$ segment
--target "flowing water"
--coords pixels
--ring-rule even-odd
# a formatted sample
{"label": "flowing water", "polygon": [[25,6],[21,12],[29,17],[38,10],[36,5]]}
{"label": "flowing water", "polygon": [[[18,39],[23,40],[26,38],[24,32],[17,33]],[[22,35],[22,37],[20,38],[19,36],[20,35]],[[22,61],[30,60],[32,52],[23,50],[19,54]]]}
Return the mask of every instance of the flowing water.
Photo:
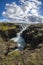
{"label": "flowing water", "polygon": [[17,43],[18,47],[18,48],[14,50],[23,50],[25,46],[25,41],[22,36],[21,37],[22,32],[26,30],[28,26],[23,27],[22,25],[23,29],[18,33],[17,32],[17,36],[11,39],[12,40]]}

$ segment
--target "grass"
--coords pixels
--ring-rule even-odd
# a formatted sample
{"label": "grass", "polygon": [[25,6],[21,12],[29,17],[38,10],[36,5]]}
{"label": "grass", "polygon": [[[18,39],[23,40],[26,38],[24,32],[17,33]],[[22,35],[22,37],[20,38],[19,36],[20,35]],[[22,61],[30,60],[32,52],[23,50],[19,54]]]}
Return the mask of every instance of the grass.
{"label": "grass", "polygon": [[2,29],[1,30],[5,31],[11,29],[15,29],[17,27],[15,26],[10,27],[6,26],[2,26]]}
{"label": "grass", "polygon": [[9,52],[8,57],[11,57],[15,58],[19,65],[25,65],[22,57],[20,53],[20,51],[14,51],[10,53]]}
{"label": "grass", "polygon": [[[6,56],[4,55],[4,53],[6,51],[6,44],[4,40],[3,43],[2,42],[0,42],[0,50],[2,50],[2,51],[0,51],[2,53],[0,57],[0,65],[43,65],[43,42],[42,42],[42,47],[40,49],[38,49],[38,52],[36,48],[36,51],[34,50],[34,52],[32,52],[28,49],[27,48],[24,50],[24,52],[23,51],[21,52],[20,51],[15,51],[15,50],[13,50],[12,51],[8,53],[8,55]],[[16,28],[15,26],[9,27],[8,26],[2,26],[2,30],[14,29],[13,28]],[[37,36],[41,36],[41,33],[40,32],[39,33],[35,33],[35,37],[37,37]],[[9,42],[11,44],[11,47],[13,45],[14,46],[12,43],[12,42]],[[34,33],[34,29],[32,30],[32,33]],[[43,31],[43,28],[41,30]],[[26,52],[25,50],[27,50]],[[21,53],[23,53],[22,55]],[[1,38],[0,38],[1,41]],[[7,42],[8,45],[8,42]],[[34,35],[33,35],[34,36]],[[36,42],[37,43],[37,42]],[[25,53],[24,53],[25,52]],[[29,52],[30,52],[30,53]],[[30,55],[29,55],[30,54]]]}

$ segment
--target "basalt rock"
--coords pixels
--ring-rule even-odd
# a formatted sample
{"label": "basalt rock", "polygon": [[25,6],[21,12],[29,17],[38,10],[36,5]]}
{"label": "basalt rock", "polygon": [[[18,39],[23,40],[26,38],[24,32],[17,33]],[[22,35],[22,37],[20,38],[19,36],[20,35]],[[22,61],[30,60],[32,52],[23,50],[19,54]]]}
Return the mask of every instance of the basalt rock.
{"label": "basalt rock", "polygon": [[4,31],[0,31],[1,36],[3,39],[4,40],[9,40],[11,38],[16,36],[16,31],[13,29],[9,29],[11,30]]}

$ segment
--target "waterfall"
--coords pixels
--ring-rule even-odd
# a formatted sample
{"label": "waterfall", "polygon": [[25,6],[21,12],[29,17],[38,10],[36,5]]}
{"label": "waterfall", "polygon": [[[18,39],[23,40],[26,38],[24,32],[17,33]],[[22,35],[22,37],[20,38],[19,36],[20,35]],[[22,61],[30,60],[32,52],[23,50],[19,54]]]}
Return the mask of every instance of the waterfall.
{"label": "waterfall", "polygon": [[25,41],[21,35],[23,31],[25,31],[27,29],[28,25],[24,26],[26,25],[23,26],[22,24],[22,30],[16,34],[18,35],[10,40],[12,40],[17,43],[18,47],[18,48],[14,50],[23,50],[25,46]]}

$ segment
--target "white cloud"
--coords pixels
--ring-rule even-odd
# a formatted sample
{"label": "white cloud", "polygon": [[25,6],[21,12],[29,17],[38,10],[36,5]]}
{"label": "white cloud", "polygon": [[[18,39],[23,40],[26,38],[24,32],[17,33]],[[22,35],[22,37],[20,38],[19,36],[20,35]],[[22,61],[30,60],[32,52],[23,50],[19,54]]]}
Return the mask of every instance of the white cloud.
{"label": "white cloud", "polygon": [[[21,7],[24,7],[21,9],[24,9],[26,14],[30,11],[30,13],[33,12],[32,14],[35,15],[33,11],[33,8],[36,12],[36,14],[40,14],[39,13],[39,7],[41,4],[41,2],[37,0],[20,0],[21,4],[22,2]],[[37,16],[38,16],[39,15],[37,15]]]}
{"label": "white cloud", "polygon": [[0,22],[10,22],[10,20],[8,19],[0,19]]}
{"label": "white cloud", "polygon": [[[29,19],[29,17],[33,16],[33,18],[36,18],[36,19],[34,19],[35,20],[38,21],[38,20],[36,20],[37,18],[36,17],[39,16],[40,11],[39,10],[41,3],[39,0],[20,0],[19,2],[20,2],[21,5],[18,5],[15,2],[12,2],[11,4],[7,3],[5,9],[6,9],[6,11],[3,11],[2,15],[5,16],[7,18],[11,19],[12,21],[16,21],[16,22],[27,22],[32,20]],[[32,15],[30,16],[30,15]],[[37,16],[35,17],[35,16]],[[41,17],[41,16],[40,17]]]}
{"label": "white cloud", "polygon": [[6,4],[6,12],[5,10],[2,14],[8,18],[14,18],[24,14],[21,8],[19,7],[21,6],[17,6],[14,2],[11,4]]}

